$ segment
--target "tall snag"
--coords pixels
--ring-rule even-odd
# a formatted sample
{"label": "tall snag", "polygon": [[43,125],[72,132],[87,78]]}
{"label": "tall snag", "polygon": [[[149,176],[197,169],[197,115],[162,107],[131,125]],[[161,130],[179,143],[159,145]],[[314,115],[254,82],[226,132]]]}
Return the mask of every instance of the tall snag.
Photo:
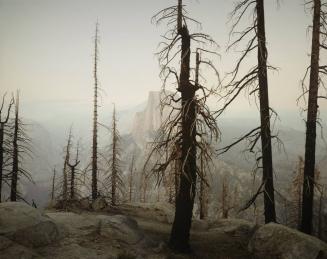
{"label": "tall snag", "polygon": [[31,156],[30,142],[31,142],[27,135],[25,131],[24,126],[19,116],[19,92],[17,92],[15,100],[15,116],[13,124],[11,131],[12,147],[12,170],[10,174],[11,181],[10,196],[10,201],[24,200],[20,193],[18,189],[18,185],[20,177],[22,176],[26,178],[30,181],[33,182],[32,178],[29,172],[23,168],[22,164],[22,160],[27,156]]}
{"label": "tall snag", "polygon": [[207,175],[204,164],[204,160],[202,156],[202,154],[200,154],[200,169],[199,173],[200,177],[200,189],[199,200],[199,204],[200,216],[199,214],[200,219],[206,219],[208,215],[208,201],[209,203],[208,196],[208,188]]}
{"label": "tall snag", "polygon": [[113,110],[111,134],[112,134],[112,142],[110,146],[111,157],[109,160],[110,175],[107,177],[106,181],[110,187],[110,191],[111,205],[116,206],[119,200],[123,196],[124,190],[123,192],[124,185],[122,177],[121,163],[121,155],[120,142],[121,140],[117,126],[117,122],[115,106]]}
{"label": "tall snag", "polygon": [[131,164],[129,170],[130,171],[128,177],[128,199],[130,203],[133,201],[134,185],[135,169],[135,154],[133,154],[132,157]]}
{"label": "tall snag", "polygon": [[[262,168],[262,183],[259,189],[245,208],[248,208],[259,194],[263,193],[264,197],[264,209],[265,223],[276,222],[273,174],[272,153],[272,146],[271,141],[273,137],[279,141],[278,136],[271,136],[271,131],[270,120],[273,115],[278,115],[269,107],[268,88],[268,68],[273,68],[267,65],[267,60],[268,54],[266,46],[265,18],[264,5],[264,0],[244,0],[238,2],[231,15],[236,20],[229,35],[237,35],[236,39],[229,45],[228,49],[232,48],[244,40],[249,39],[245,48],[242,52],[241,56],[237,62],[235,69],[230,73],[232,78],[227,87],[227,92],[224,97],[226,101],[223,107],[216,112],[219,117],[227,108],[242,92],[247,91],[250,96],[257,94],[259,100],[260,126],[256,127],[233,143],[221,149],[220,154],[225,153],[235,145],[244,140],[249,140],[248,151],[255,153],[256,144],[261,140],[261,148],[260,155],[256,157],[258,168]],[[257,65],[250,69],[250,71],[239,79],[238,77],[240,69],[246,58],[255,50],[257,53]],[[253,8],[253,23],[242,31],[238,32],[236,30],[243,20],[244,17],[251,8]],[[261,161],[261,166],[258,165]]]}
{"label": "tall snag", "polygon": [[79,157],[79,143],[77,143],[76,150],[76,154],[74,162],[70,162],[68,159],[67,165],[69,166],[70,170],[70,199],[73,200],[76,198],[76,190],[77,192],[76,180],[77,166],[78,166],[80,162]]}
{"label": "tall snag", "polygon": [[68,169],[68,165],[70,158],[70,154],[72,143],[72,128],[71,126],[69,133],[67,141],[67,144],[65,148],[65,153],[63,169],[62,189],[62,198],[63,202],[67,202],[69,197],[68,188],[68,175],[69,173]]}
{"label": "tall snag", "polygon": [[51,201],[54,202],[55,200],[55,193],[56,177],[56,168],[54,168],[53,171],[52,183],[51,188]]}
{"label": "tall snag", "polygon": [[97,74],[98,58],[98,41],[99,43],[98,34],[98,29],[99,25],[97,21],[96,26],[94,44],[94,69],[93,73],[94,77],[94,91],[93,124],[93,128],[92,149],[92,199],[93,201],[97,198],[98,194],[97,180],[98,168],[98,134],[98,78]]}
{"label": "tall snag", "polygon": [[[178,0],[178,5],[164,9],[153,17],[159,23],[166,19],[168,25],[176,25],[167,32],[164,36],[165,41],[159,45],[164,47],[158,52],[159,60],[162,69],[161,74],[163,78],[164,84],[162,93],[163,97],[161,101],[162,107],[162,111],[166,111],[168,115],[164,120],[153,144],[149,158],[156,153],[157,162],[151,172],[158,174],[158,186],[163,178],[163,174],[176,160],[180,161],[180,170],[178,182],[179,184],[178,193],[176,198],[175,215],[169,242],[172,249],[181,252],[187,252],[190,250],[189,243],[189,239],[193,208],[196,189],[196,181],[199,170],[197,166],[198,153],[197,149],[201,150],[205,155],[206,163],[210,160],[211,154],[208,148],[212,139],[218,138],[218,129],[216,123],[206,103],[207,99],[210,95],[214,94],[216,89],[206,87],[196,82],[190,78],[191,41],[205,47],[207,42],[217,46],[208,34],[200,33],[190,33],[187,24],[188,21],[194,22],[195,20],[186,16],[183,9],[182,0]],[[174,92],[169,92],[165,90],[165,86],[172,75],[178,86]],[[173,64],[179,53],[180,55],[180,69],[179,73],[173,68]],[[200,64],[205,64],[216,71],[211,62],[202,59]],[[214,53],[201,48],[202,53]],[[175,148],[176,144],[180,148]]]}
{"label": "tall snag", "polygon": [[6,164],[4,159],[5,157],[5,153],[8,153],[8,150],[6,148],[5,137],[6,133],[9,134],[6,131],[6,127],[9,121],[10,114],[11,108],[14,103],[14,101],[13,96],[11,99],[6,112],[4,115],[4,117],[2,116],[5,111],[4,109],[6,94],[4,94],[2,100],[0,111],[0,203],[2,200],[2,188],[3,180],[5,165]]}
{"label": "tall snag", "polygon": [[[313,208],[314,187],[315,169],[316,137],[316,132],[318,108],[318,99],[321,98],[327,99],[327,96],[319,96],[319,86],[323,86],[323,82],[320,77],[320,75],[327,75],[327,66],[320,64],[320,52],[323,50],[327,50],[327,2],[319,0],[308,1],[308,4],[313,4],[313,25],[312,29],[311,64],[307,70],[302,84],[303,86],[303,97],[308,93],[307,109],[306,132],[305,154],[303,187],[301,231],[308,234],[312,234]],[[304,81],[307,76],[309,70],[310,72],[309,89],[306,88]]]}

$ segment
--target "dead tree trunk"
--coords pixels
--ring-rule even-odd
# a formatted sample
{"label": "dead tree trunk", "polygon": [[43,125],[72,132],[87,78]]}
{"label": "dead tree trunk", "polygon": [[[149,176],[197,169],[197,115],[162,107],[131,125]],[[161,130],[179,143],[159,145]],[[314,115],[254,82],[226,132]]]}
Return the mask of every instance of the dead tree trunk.
{"label": "dead tree trunk", "polygon": [[19,151],[18,147],[19,123],[19,96],[18,92],[16,97],[15,104],[15,113],[13,139],[12,146],[13,144],[13,159],[12,164],[11,181],[11,185],[10,200],[13,201],[17,201],[17,187],[19,168]]}
{"label": "dead tree trunk", "polygon": [[110,148],[111,150],[111,168],[111,173],[109,181],[111,185],[111,204],[112,206],[116,206],[118,201],[120,197],[123,197],[124,193],[123,194],[124,185],[122,177],[121,162],[120,136],[119,133],[117,125],[117,120],[115,106],[113,110],[112,125],[112,129],[111,127],[112,135],[112,143]]}
{"label": "dead tree trunk", "polygon": [[4,112],[3,107],[4,109],[6,93],[5,95],[4,93],[0,110],[0,204],[2,201],[2,189],[3,175],[4,165],[5,145],[4,140],[5,142],[5,127],[9,120],[11,108],[13,104],[13,99],[12,97],[8,107],[6,116],[3,119],[2,116],[2,112]]}
{"label": "dead tree trunk", "polygon": [[132,200],[133,196],[133,192],[134,180],[134,165],[135,155],[133,154],[131,163],[130,172],[128,180],[129,190],[129,202],[131,203],[133,199]]}
{"label": "dead tree trunk", "polygon": [[179,191],[180,181],[180,175],[182,167],[181,156],[181,150],[180,145],[176,144],[174,146],[176,149],[176,155],[177,157],[174,164],[174,186],[175,190],[173,191],[175,192],[174,199],[175,205],[176,207],[176,202]]}
{"label": "dead tree trunk", "polygon": [[182,12],[182,1],[179,0],[178,9],[179,9],[178,20],[178,33],[181,37],[181,64],[179,88],[178,89],[181,94],[182,120],[181,124],[182,130],[182,145],[181,149],[182,172],[180,175],[180,181],[179,192],[176,201],[176,205],[175,216],[170,238],[170,246],[177,251],[186,252],[190,250],[189,243],[190,232],[196,185],[196,125],[196,106],[194,101],[195,93],[195,87],[190,82],[190,50],[191,38],[188,29],[185,25],[181,26]]}
{"label": "dead tree trunk", "polygon": [[51,196],[51,201],[54,201],[55,199],[55,188],[56,174],[56,170],[54,167],[52,181]]}
{"label": "dead tree trunk", "polygon": [[[178,0],[178,5],[163,9],[153,17],[159,23],[163,20],[167,20],[168,25],[173,25],[176,16],[177,24],[170,31],[172,36],[163,38],[168,41],[163,43],[163,48],[158,54],[162,69],[161,74],[163,76],[165,84],[170,76],[174,76],[179,86],[173,94],[167,94],[164,87],[163,95],[167,95],[161,101],[162,106],[172,109],[167,118],[162,124],[146,164],[149,162],[149,158],[154,154],[160,155],[151,171],[158,173],[165,173],[171,164],[179,160],[177,166],[179,173],[175,176],[180,178],[175,182],[179,184],[176,197],[175,208],[175,216],[171,232],[169,244],[172,249],[179,252],[190,252],[189,242],[191,222],[195,196],[198,170],[197,165],[197,148],[203,151],[207,161],[210,160],[212,153],[209,147],[213,141],[217,140],[218,132],[216,121],[207,104],[206,105],[207,97],[216,91],[214,88],[209,89],[199,84],[194,84],[190,77],[191,39],[197,46],[201,44],[201,49],[203,53],[216,53],[213,51],[209,51],[202,48],[208,44],[212,46],[216,46],[215,42],[209,35],[202,33],[194,33],[190,34],[187,25],[187,21],[196,22],[195,20],[183,14],[183,9],[182,0]],[[180,52],[180,70],[179,74],[171,64],[175,57],[179,56]],[[211,68],[218,74],[216,69],[210,61],[202,61]],[[199,89],[199,95],[195,94]],[[172,148],[177,145],[178,149]],[[200,137],[198,142],[196,136]]]}
{"label": "dead tree trunk", "polygon": [[72,138],[72,128],[70,128],[70,130],[67,142],[66,151],[64,162],[63,171],[63,180],[62,185],[63,183],[62,192],[62,198],[65,203],[68,199],[68,172],[67,168],[70,158],[70,153]]}
{"label": "dead tree trunk", "polygon": [[96,23],[95,39],[94,46],[94,96],[93,125],[93,129],[92,150],[92,199],[93,201],[97,199],[98,193],[97,182],[98,164],[97,160],[98,154],[98,150],[97,146],[98,146],[97,140],[98,130],[98,110],[97,112],[98,104],[97,105],[98,97],[98,79],[97,75],[98,53],[98,23]]}
{"label": "dead tree trunk", "polygon": [[223,219],[227,219],[229,215],[230,205],[229,188],[229,186],[226,175],[223,179],[222,186],[222,217]]}
{"label": "dead tree trunk", "polygon": [[[226,101],[222,108],[217,111],[219,117],[226,109],[242,92],[246,91],[249,95],[256,95],[258,92],[260,117],[260,126],[253,129],[233,143],[221,149],[221,154],[226,152],[236,145],[244,140],[248,140],[247,148],[245,150],[255,154],[256,164],[256,169],[263,169],[262,183],[257,191],[241,210],[249,208],[255,201],[258,196],[262,193],[264,194],[264,210],[265,222],[267,223],[276,221],[273,174],[271,134],[270,120],[272,116],[278,116],[269,106],[268,79],[267,70],[275,68],[271,66],[267,67],[267,60],[268,54],[266,46],[265,17],[264,4],[264,0],[242,0],[237,3],[231,14],[235,21],[231,29],[230,35],[236,35],[236,39],[227,47],[229,49],[248,39],[246,47],[243,51],[234,69],[231,73],[232,78],[227,88]],[[257,50],[257,65],[251,68],[246,74],[239,77],[240,71],[247,57]],[[254,14],[252,24],[240,32],[238,28],[243,23],[247,13],[252,11],[252,5]],[[261,139],[261,150],[257,150],[257,144]],[[277,135],[273,137],[278,141],[280,141]]]}
{"label": "dead tree trunk", "polygon": [[2,186],[3,178],[4,160],[4,127],[4,123],[0,122],[0,204],[2,201]]}
{"label": "dead tree trunk", "polygon": [[112,123],[112,159],[111,186],[111,205],[114,206],[116,205],[116,199],[117,201],[116,195],[116,191],[118,183],[117,182],[118,175],[117,168],[117,144],[116,125],[116,120],[115,107],[114,107]]}
{"label": "dead tree trunk", "polygon": [[[208,201],[207,184],[205,168],[204,163],[204,158],[202,150],[200,153],[200,193],[199,197],[200,213],[200,219],[204,219],[207,217],[208,211]],[[199,75],[200,59],[200,55],[198,51],[197,50],[196,55],[195,82],[195,86],[198,87],[199,83]]]}
{"label": "dead tree trunk", "polygon": [[275,202],[274,195],[273,170],[272,159],[271,134],[270,125],[270,113],[268,93],[267,64],[267,51],[266,46],[265,25],[264,2],[263,0],[257,0],[257,17],[258,23],[257,28],[258,32],[258,69],[259,91],[260,106],[261,128],[262,159],[263,175],[262,180],[264,184],[264,207],[265,223],[276,222]]}
{"label": "dead tree trunk", "polygon": [[206,175],[204,171],[203,159],[201,158],[200,164],[201,172],[200,186],[199,205],[200,203],[200,219],[206,219],[208,215],[208,188],[206,180]]}
{"label": "dead tree trunk", "polygon": [[76,152],[76,157],[74,163],[70,163],[68,160],[68,163],[67,163],[70,168],[70,199],[73,200],[77,197],[75,197],[75,192],[76,188],[75,184],[76,168],[80,162],[79,159],[79,146],[77,143]]}
{"label": "dead tree trunk", "polygon": [[305,161],[304,168],[303,194],[302,207],[302,214],[301,231],[308,234],[312,234],[313,205],[314,189],[315,156],[316,148],[316,130],[317,116],[318,102],[317,104],[318,97],[319,75],[320,38],[320,27],[321,23],[320,19],[321,11],[321,0],[314,0],[313,28],[312,37],[311,63],[310,68],[310,81],[309,90],[308,105],[306,127]]}

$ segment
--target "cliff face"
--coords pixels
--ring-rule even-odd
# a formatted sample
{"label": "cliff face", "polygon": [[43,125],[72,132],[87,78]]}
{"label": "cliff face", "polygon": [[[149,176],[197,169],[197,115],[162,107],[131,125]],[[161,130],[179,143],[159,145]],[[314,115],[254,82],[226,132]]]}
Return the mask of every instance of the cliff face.
{"label": "cliff face", "polygon": [[135,116],[132,128],[132,132],[131,132],[135,142],[140,146],[144,146],[148,140],[149,140],[153,137],[155,133],[159,128],[161,124],[163,117],[160,111],[160,92],[156,92],[152,91],[153,92],[149,92],[148,98],[146,106],[144,110],[135,114]]}

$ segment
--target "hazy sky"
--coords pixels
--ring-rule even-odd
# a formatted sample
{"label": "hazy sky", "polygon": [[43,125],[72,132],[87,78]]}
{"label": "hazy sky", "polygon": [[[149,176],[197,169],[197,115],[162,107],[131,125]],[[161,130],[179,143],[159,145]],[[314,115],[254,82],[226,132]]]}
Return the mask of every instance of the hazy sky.
{"label": "hazy sky", "polygon": [[[164,26],[157,27],[151,23],[151,16],[161,8],[176,4],[176,0],[67,0],[0,0],[0,92],[20,89],[24,102],[30,107],[53,103],[69,107],[73,102],[89,107],[92,98],[93,40],[96,19],[100,24],[100,47],[99,80],[104,92],[102,102],[109,105],[114,101],[120,108],[137,104],[146,99],[149,90],[160,90],[159,67],[155,53],[161,34],[166,30]],[[309,61],[310,39],[306,29],[311,20],[310,13],[304,11],[303,0],[282,0],[279,7],[274,0],[266,0],[267,37],[270,63],[280,68],[279,72],[271,73],[269,77],[271,105],[278,110],[298,111],[295,100],[300,93],[299,82]],[[233,7],[234,0],[186,0],[185,3],[191,16],[202,22],[204,32],[211,34],[221,47],[219,51],[222,56],[216,65],[222,73],[228,72],[236,56],[225,52],[230,24],[227,24],[229,14]],[[244,98],[234,109],[244,110],[247,104]]]}

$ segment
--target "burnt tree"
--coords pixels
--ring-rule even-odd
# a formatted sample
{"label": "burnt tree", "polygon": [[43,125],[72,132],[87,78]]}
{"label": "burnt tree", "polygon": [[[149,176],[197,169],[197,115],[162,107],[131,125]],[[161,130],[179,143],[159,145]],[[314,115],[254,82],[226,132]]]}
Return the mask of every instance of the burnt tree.
{"label": "burnt tree", "polygon": [[98,77],[97,73],[98,67],[98,45],[99,41],[98,34],[98,29],[99,25],[97,21],[96,26],[94,44],[94,69],[93,73],[94,79],[94,93],[93,114],[93,127],[92,148],[92,164],[91,162],[92,168],[92,189],[92,198],[93,202],[97,198],[98,194],[98,185],[97,187],[98,181],[97,183],[98,173]]}
{"label": "burnt tree", "polygon": [[[189,22],[196,22],[195,20],[187,16],[181,0],[179,0],[177,6],[173,6],[162,10],[154,16],[154,20],[158,23],[166,20],[168,25],[175,25],[163,36],[164,40],[160,45],[162,48],[158,53],[161,66],[161,74],[164,83],[161,101],[163,111],[167,111],[168,115],[164,119],[157,136],[152,145],[152,151],[149,155],[157,154],[157,161],[151,171],[157,174],[160,184],[164,174],[171,164],[179,160],[180,168],[178,183],[179,184],[175,207],[175,216],[171,232],[169,244],[172,249],[181,252],[189,252],[190,248],[189,244],[190,230],[196,189],[197,175],[199,171],[197,164],[198,154],[197,149],[202,150],[205,155],[206,160],[210,160],[210,152],[207,148],[211,140],[218,138],[218,128],[210,110],[206,104],[207,98],[214,93],[216,89],[210,89],[191,79],[191,67],[190,63],[192,51],[191,48],[191,42],[204,46],[208,43],[215,47],[217,46],[208,34],[200,33],[190,33],[187,24]],[[173,92],[167,92],[165,88],[172,76],[174,83],[177,83],[177,89]],[[179,73],[173,66],[173,62],[180,55],[180,64]],[[211,62],[204,59],[200,62],[214,69],[214,67]],[[200,50],[204,53],[214,53],[203,49]],[[178,149],[172,147],[179,145]],[[176,152],[180,149],[180,155]]]}
{"label": "burnt tree", "polygon": [[[327,50],[327,2],[319,0],[314,0],[307,3],[313,5],[313,18],[312,35],[311,58],[311,63],[307,70],[302,84],[303,88],[303,96],[308,94],[307,107],[306,134],[304,168],[303,188],[302,197],[302,208],[301,231],[308,234],[312,234],[313,210],[314,184],[315,174],[316,140],[316,131],[318,116],[318,99],[321,98],[327,99],[326,96],[319,96],[319,86],[324,84],[320,76],[321,75],[327,75],[327,66],[320,64],[320,55],[322,50]],[[305,80],[310,70],[309,88],[307,89],[304,83]]]}
{"label": "burnt tree", "polygon": [[[265,17],[264,0],[244,0],[236,3],[235,9],[232,11],[231,16],[235,20],[230,33],[230,37],[237,35],[235,40],[228,46],[228,50],[236,46],[245,40],[248,40],[246,46],[236,64],[234,70],[230,73],[231,79],[226,88],[228,92],[222,97],[226,100],[223,107],[217,111],[217,116],[221,115],[242,92],[246,92],[251,96],[256,95],[259,100],[260,125],[253,129],[233,143],[219,150],[221,154],[226,152],[234,146],[244,140],[249,142],[247,150],[256,155],[257,166],[255,170],[262,169],[262,183],[259,189],[253,196],[250,201],[243,209],[247,209],[254,201],[259,194],[264,194],[264,209],[265,223],[276,222],[273,163],[272,162],[272,139],[275,138],[280,143],[278,136],[272,136],[270,120],[272,116],[278,116],[275,112],[269,105],[268,82],[268,68],[275,69],[267,64],[268,51],[266,45]],[[252,52],[256,52],[257,61],[257,65],[250,69],[248,73],[239,77],[241,66]],[[253,10],[253,23],[240,32],[237,30],[247,13]],[[261,141],[261,149],[257,152],[256,147],[259,141]]]}
{"label": "burnt tree", "polygon": [[19,155],[18,144],[19,124],[19,99],[17,95],[15,102],[15,113],[13,138],[12,146],[13,148],[12,153],[13,151],[12,160],[12,166],[11,179],[11,183],[10,200],[12,201],[16,201],[17,199],[17,192],[18,172]]}
{"label": "burnt tree", "polygon": [[199,201],[200,209],[199,207],[200,212],[200,216],[199,214],[200,219],[206,219],[208,215],[208,201],[209,203],[208,196],[208,187],[207,176],[204,163],[204,160],[201,153],[200,155],[200,168],[199,175],[201,176],[200,179],[200,186]]}
{"label": "burnt tree", "polygon": [[23,160],[28,156],[31,157],[32,152],[30,146],[31,142],[27,135],[25,131],[24,124],[20,118],[19,109],[19,92],[17,91],[15,102],[15,115],[11,131],[12,147],[12,157],[11,161],[12,169],[10,175],[11,182],[10,189],[10,201],[24,200],[19,191],[18,188],[19,181],[21,176],[26,178],[33,183],[33,180],[30,174],[22,165]]}
{"label": "burnt tree", "polygon": [[116,206],[119,200],[123,195],[124,191],[124,182],[123,184],[121,165],[122,164],[121,157],[121,151],[120,144],[121,140],[119,132],[117,127],[117,123],[116,110],[114,105],[112,120],[111,133],[112,137],[112,141],[109,147],[110,149],[110,158],[108,159],[109,171],[109,175],[105,181],[110,189],[110,193],[111,205]]}
{"label": "burnt tree", "polygon": [[79,157],[79,144],[77,143],[75,159],[73,162],[70,162],[68,159],[67,165],[69,166],[70,170],[70,199],[73,200],[76,198],[76,180],[77,166],[78,166],[80,162]]}
{"label": "burnt tree", "polygon": [[55,193],[56,177],[56,168],[54,168],[53,171],[52,183],[51,188],[51,200],[52,202],[55,201]]}
{"label": "burnt tree", "polygon": [[70,155],[72,143],[72,128],[70,128],[69,135],[68,134],[67,144],[65,148],[65,152],[63,170],[62,183],[62,190],[61,199],[66,203],[69,197],[68,188],[68,175],[69,173],[68,168],[68,164],[70,159]]}
{"label": "burnt tree", "polygon": [[2,187],[4,174],[5,166],[5,153],[9,153],[6,147],[5,135],[9,134],[8,133],[6,128],[9,121],[11,108],[14,103],[14,101],[13,96],[11,99],[6,111],[4,109],[6,94],[4,94],[2,100],[0,111],[0,203],[2,200]]}
{"label": "burnt tree", "polygon": [[129,170],[130,171],[128,177],[128,199],[130,203],[133,201],[134,186],[135,170],[135,154],[133,154],[130,167]]}

